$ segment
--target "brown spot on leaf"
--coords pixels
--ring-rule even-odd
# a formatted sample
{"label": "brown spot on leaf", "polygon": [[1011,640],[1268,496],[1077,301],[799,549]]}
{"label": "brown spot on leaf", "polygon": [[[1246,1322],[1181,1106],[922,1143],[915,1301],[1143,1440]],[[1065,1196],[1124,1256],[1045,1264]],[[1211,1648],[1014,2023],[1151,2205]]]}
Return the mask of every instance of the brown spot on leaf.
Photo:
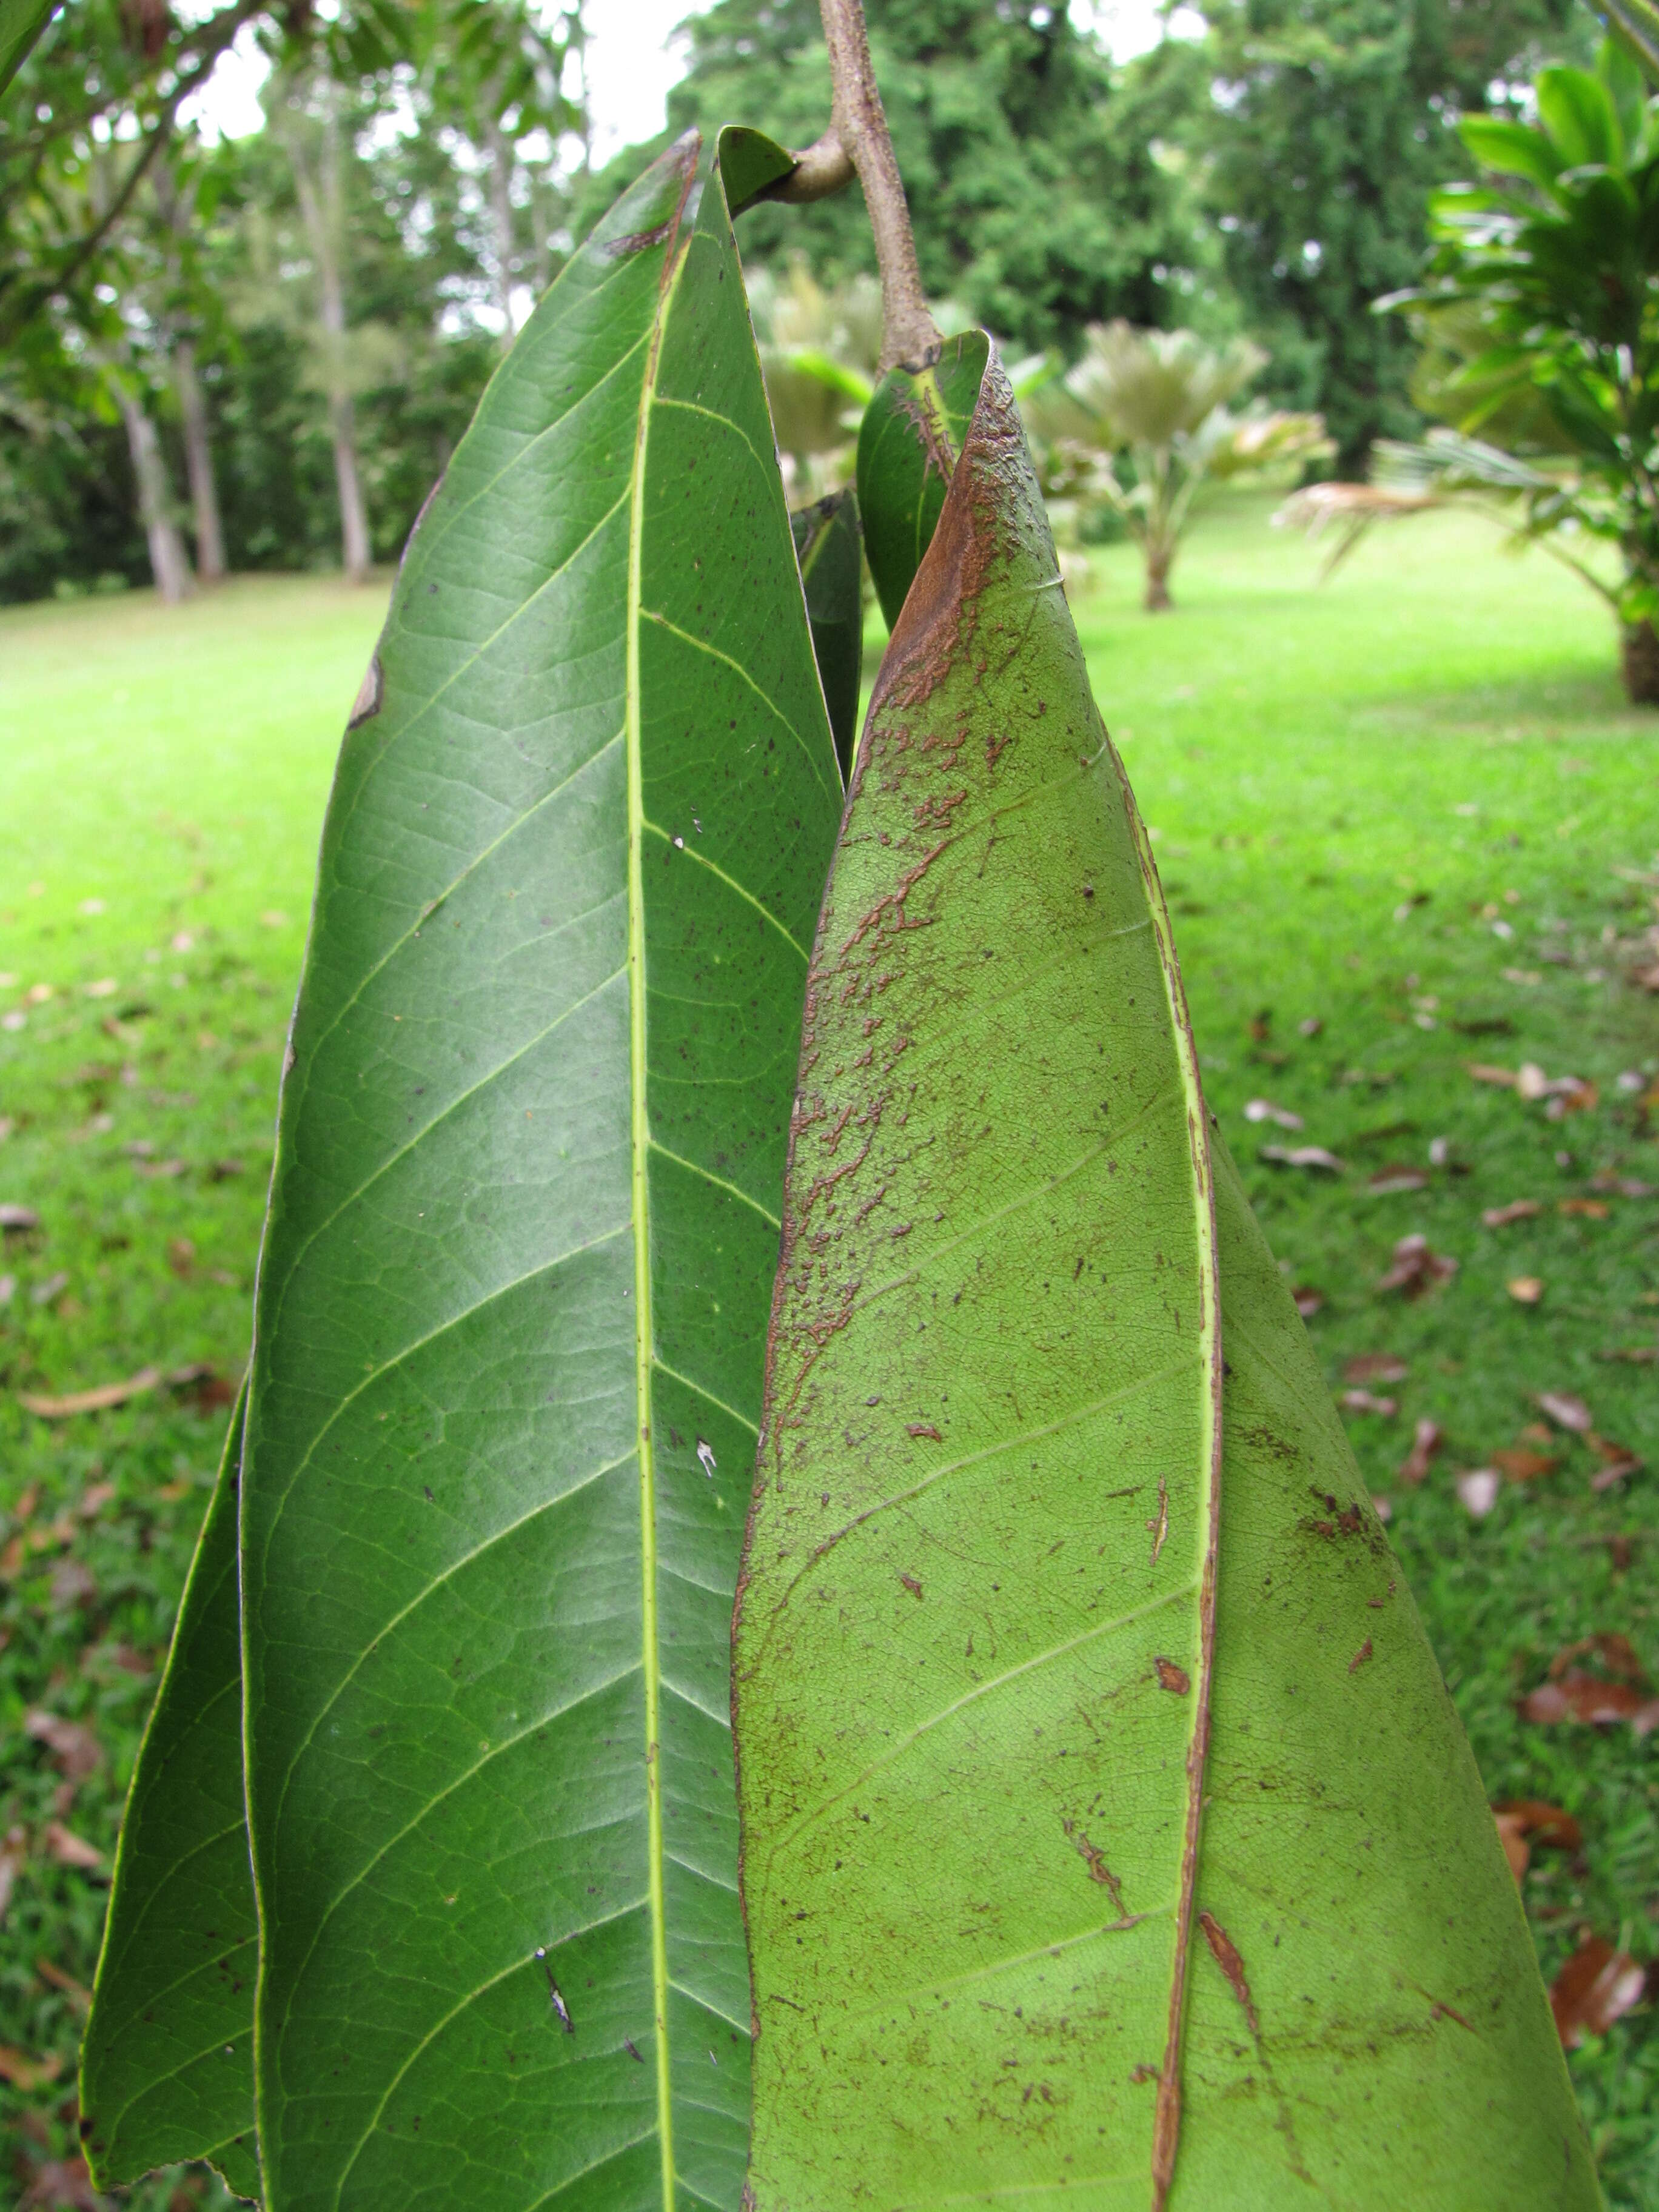
{"label": "brown spot on leaf", "polygon": [[1161,1686],[1165,1690],[1181,1695],[1186,1695],[1190,1688],[1190,1679],[1187,1671],[1172,1660],[1159,1656],[1154,1662]]}
{"label": "brown spot on leaf", "polygon": [[1374,1656],[1372,1639],[1368,1637],[1350,1660],[1347,1670],[1352,1676],[1360,1666],[1370,1661]]}
{"label": "brown spot on leaf", "polygon": [[1120,1881],[1111,1871],[1100,1850],[1082,1831],[1079,1824],[1069,1819],[1062,1820],[1063,1831],[1087,1866],[1091,1880],[1107,1888],[1115,1911],[1121,1918],[1127,1911],[1122,1896]]}

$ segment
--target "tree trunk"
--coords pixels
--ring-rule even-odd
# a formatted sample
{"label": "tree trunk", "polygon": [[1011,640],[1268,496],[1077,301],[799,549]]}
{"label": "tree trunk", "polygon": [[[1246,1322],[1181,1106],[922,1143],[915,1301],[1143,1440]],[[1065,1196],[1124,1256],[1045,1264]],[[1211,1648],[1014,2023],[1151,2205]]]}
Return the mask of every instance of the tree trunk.
{"label": "tree trunk", "polygon": [[173,367],[180,409],[186,468],[193,513],[197,574],[204,584],[217,583],[227,573],[222,528],[215,478],[207,410],[197,368],[192,342],[182,338],[174,348]]}
{"label": "tree trunk", "polygon": [[1622,673],[1627,697],[1633,705],[1659,705],[1659,635],[1649,623],[1625,626],[1622,631]]}
{"label": "tree trunk", "polygon": [[339,145],[331,87],[325,83],[319,158],[313,174],[296,130],[289,140],[297,196],[317,274],[319,315],[323,340],[322,351],[341,520],[343,563],[348,580],[362,583],[368,575],[371,561],[370,544],[356,447],[355,410],[346,366],[346,316],[340,249],[344,232]]}
{"label": "tree trunk", "polygon": [[1146,554],[1145,607],[1147,612],[1158,612],[1170,610],[1173,604],[1168,586],[1168,580],[1171,560],[1168,552],[1151,551]]}
{"label": "tree trunk", "polygon": [[138,400],[117,379],[116,393],[124,422],[137,492],[141,520],[145,528],[155,588],[167,604],[179,604],[191,593],[194,585],[186,549],[172,514],[172,497],[165,461],[155,423]]}

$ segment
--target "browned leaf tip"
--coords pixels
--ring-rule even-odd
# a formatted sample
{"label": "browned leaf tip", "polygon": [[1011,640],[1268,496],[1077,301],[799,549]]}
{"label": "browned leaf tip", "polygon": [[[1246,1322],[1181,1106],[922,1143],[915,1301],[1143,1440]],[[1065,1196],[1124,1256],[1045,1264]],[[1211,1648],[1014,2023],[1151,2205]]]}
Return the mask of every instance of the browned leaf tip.
{"label": "browned leaf tip", "polygon": [[1645,1970],[1626,1953],[1616,1949],[1603,1939],[1594,1936],[1585,1938],[1559,1973],[1550,1992],[1552,2010],[1564,2048],[1576,2048],[1586,2033],[1601,2035],[1642,1999],[1646,1979]]}
{"label": "browned leaf tip", "polygon": [[1409,1485],[1419,1485],[1426,1477],[1431,1460],[1439,1450],[1443,1440],[1441,1429],[1431,1419],[1421,1418],[1416,1424],[1412,1449],[1399,1469],[1400,1478]]}
{"label": "browned leaf tip", "polygon": [[1432,1252],[1425,1236],[1417,1232],[1399,1240],[1394,1247],[1390,1267],[1379,1280],[1378,1288],[1382,1291],[1400,1291],[1408,1298],[1414,1298],[1455,1273],[1459,1264],[1454,1257]]}

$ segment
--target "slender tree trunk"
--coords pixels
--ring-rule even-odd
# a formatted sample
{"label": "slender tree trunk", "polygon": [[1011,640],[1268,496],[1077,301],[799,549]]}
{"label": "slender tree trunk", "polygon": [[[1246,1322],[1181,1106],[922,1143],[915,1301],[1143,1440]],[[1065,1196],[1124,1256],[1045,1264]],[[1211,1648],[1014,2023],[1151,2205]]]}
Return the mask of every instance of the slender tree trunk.
{"label": "slender tree trunk", "polygon": [[210,425],[191,341],[181,338],[174,349],[173,363],[179,402],[186,469],[193,514],[197,574],[204,584],[222,581],[227,572],[223,534],[214,471]]}
{"label": "slender tree trunk", "polygon": [[331,87],[321,88],[325,102],[319,161],[313,173],[297,131],[290,135],[289,145],[300,207],[317,273],[319,312],[329,416],[341,519],[343,563],[349,581],[362,582],[370,572],[371,551],[356,445],[355,408],[346,369],[346,310],[340,251],[344,232],[339,141]]}
{"label": "slender tree trunk", "polygon": [[502,346],[511,346],[514,332],[512,307],[513,270],[515,255],[514,214],[510,190],[513,161],[512,150],[494,114],[485,113],[483,133],[489,161],[489,199],[492,221],[495,270],[494,284],[496,307],[502,319]]}
{"label": "slender tree trunk", "polygon": [[1168,580],[1172,556],[1166,550],[1148,548],[1146,556],[1146,580],[1145,608],[1149,612],[1158,612],[1170,610],[1173,604],[1168,586]]}
{"label": "slender tree trunk", "polygon": [[154,579],[160,597],[167,604],[178,604],[191,595],[195,585],[183,538],[173,518],[171,488],[155,424],[143,407],[118,378],[115,389],[126,433],[139,501],[140,517],[146,532]]}
{"label": "slender tree trunk", "polygon": [[1633,705],[1659,705],[1659,637],[1651,623],[1626,625],[1622,631],[1622,674],[1627,697]]}

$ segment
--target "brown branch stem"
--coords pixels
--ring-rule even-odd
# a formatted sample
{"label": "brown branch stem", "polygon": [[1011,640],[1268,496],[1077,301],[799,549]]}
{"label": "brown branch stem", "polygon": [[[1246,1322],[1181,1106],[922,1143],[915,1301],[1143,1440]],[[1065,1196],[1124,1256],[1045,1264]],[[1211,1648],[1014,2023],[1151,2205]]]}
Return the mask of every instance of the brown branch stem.
{"label": "brown branch stem", "polygon": [[908,211],[869,51],[862,0],[819,0],[832,81],[832,119],[830,130],[798,157],[798,167],[777,197],[793,201],[814,199],[842,189],[856,172],[863,190],[874,236],[883,293],[884,334],[878,371],[884,374],[897,363],[917,368],[937,358],[941,339],[923,293]]}

